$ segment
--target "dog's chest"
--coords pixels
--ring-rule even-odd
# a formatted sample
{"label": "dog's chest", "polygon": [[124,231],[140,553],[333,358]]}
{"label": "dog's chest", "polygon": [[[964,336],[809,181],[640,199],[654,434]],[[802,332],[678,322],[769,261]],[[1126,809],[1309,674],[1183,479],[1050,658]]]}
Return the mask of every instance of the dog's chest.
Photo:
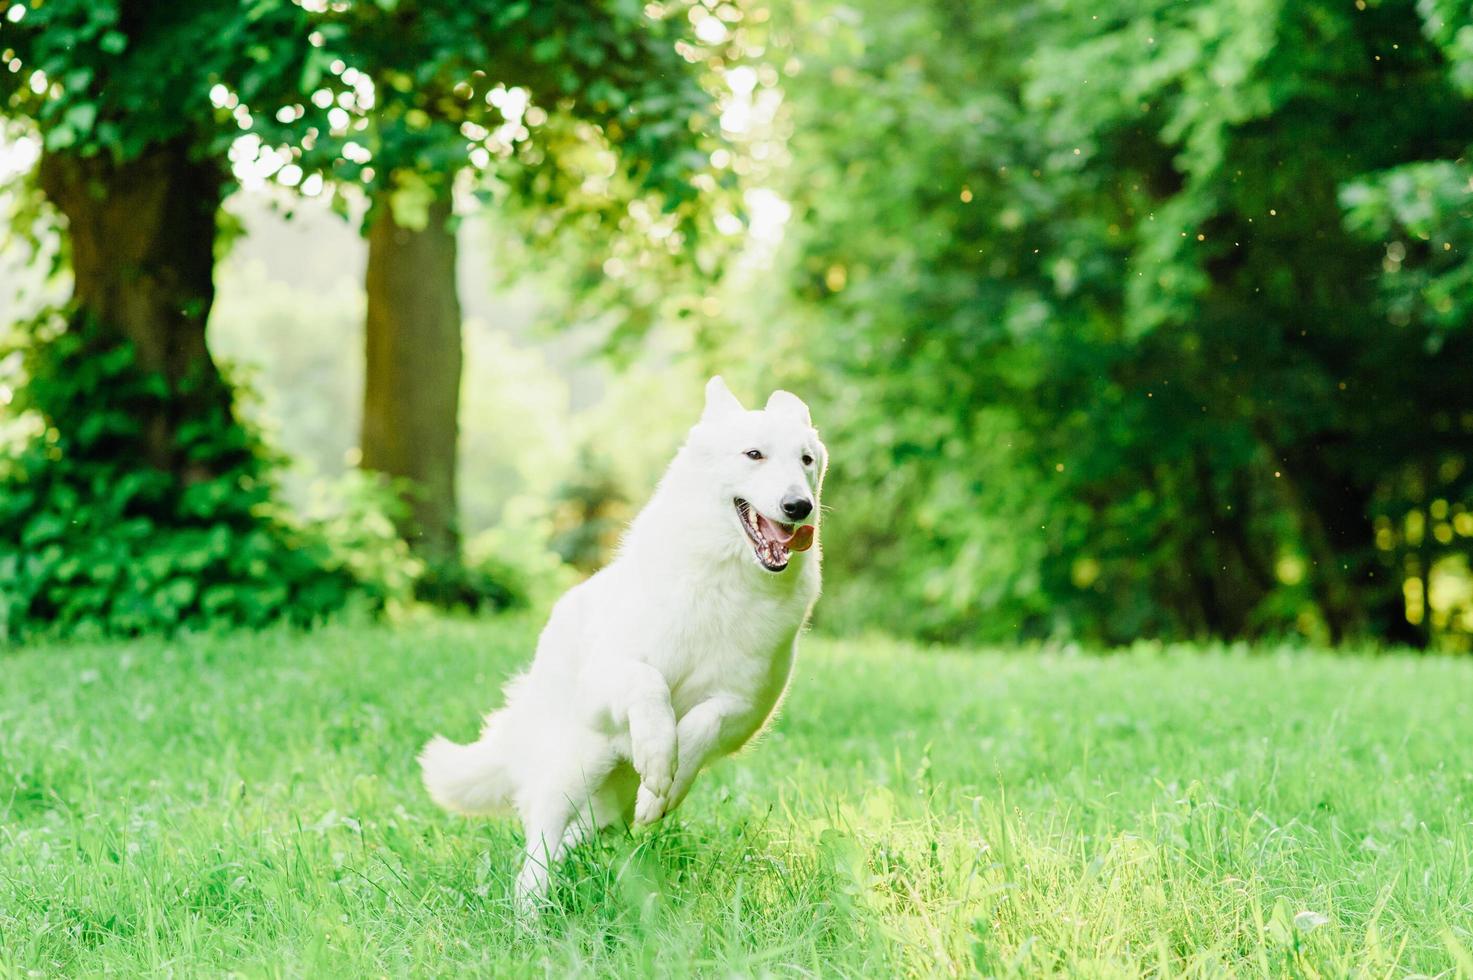
{"label": "dog's chest", "polygon": [[734,694],[751,701],[764,717],[784,689],[791,666],[793,641],[808,606],[801,595],[749,596],[733,591],[713,590],[692,595],[685,610],[672,609],[667,626],[667,642],[660,645],[658,666],[670,684],[677,716],[714,694]]}

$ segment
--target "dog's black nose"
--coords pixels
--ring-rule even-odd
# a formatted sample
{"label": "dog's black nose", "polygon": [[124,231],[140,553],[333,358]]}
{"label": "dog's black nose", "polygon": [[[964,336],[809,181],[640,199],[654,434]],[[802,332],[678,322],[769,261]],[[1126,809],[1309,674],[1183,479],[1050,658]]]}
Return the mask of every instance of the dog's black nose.
{"label": "dog's black nose", "polygon": [[781,504],[782,510],[786,516],[795,521],[805,518],[812,512],[813,504],[811,500],[806,497],[793,495],[784,498]]}

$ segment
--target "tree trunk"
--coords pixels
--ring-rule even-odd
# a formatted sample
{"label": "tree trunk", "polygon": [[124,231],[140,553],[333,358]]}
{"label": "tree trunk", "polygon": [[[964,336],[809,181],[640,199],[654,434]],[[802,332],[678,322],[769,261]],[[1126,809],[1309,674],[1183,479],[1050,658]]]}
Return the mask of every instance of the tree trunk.
{"label": "tree trunk", "polygon": [[176,439],[181,424],[219,410],[230,412],[230,394],[206,346],[205,327],[214,296],[213,272],[217,214],[223,190],[223,175],[213,162],[194,158],[184,142],[154,146],[132,161],[116,166],[103,155],[83,158],[63,153],[43,155],[39,172],[41,190],[67,219],[76,308],[109,343],[131,342],[139,369],[163,377],[169,391],[142,418],[143,451],[148,464],[177,475],[184,482],[211,476],[201,464],[187,460]]}
{"label": "tree trunk", "polygon": [[450,226],[451,202],[448,193],[429,208],[428,221],[421,230],[397,224],[386,196],[378,202],[370,227],[366,285],[366,368],[361,443],[363,467],[406,481],[408,516],[399,529],[417,553],[437,564],[455,564],[460,559],[456,514],[456,468],[459,392],[462,367],[461,319],[456,280],[456,239]]}

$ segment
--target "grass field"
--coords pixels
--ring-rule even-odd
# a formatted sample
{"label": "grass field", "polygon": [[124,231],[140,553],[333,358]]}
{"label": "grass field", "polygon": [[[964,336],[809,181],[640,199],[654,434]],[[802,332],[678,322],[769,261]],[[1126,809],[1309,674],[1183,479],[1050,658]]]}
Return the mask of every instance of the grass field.
{"label": "grass field", "polygon": [[434,809],[419,788],[412,757],[431,732],[470,737],[502,678],[528,655],[534,622],[433,622],[429,624],[36,649],[0,655],[0,975],[157,972],[316,976],[419,975],[908,975],[1393,975],[1473,972],[1473,661],[1177,650],[1098,657],[918,650],[887,643],[808,639],[783,718],[762,742],[703,777],[685,807],[658,828],[609,835],[574,855],[556,891],[557,910],[519,927],[509,899],[519,840],[510,822],[455,819]]}

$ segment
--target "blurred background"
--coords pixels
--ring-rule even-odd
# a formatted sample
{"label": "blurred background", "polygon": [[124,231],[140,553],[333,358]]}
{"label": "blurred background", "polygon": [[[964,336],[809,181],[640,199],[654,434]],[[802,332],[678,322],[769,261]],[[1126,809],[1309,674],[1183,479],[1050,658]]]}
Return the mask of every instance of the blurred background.
{"label": "blurred background", "polygon": [[1465,0],[1045,0],[578,2],[0,0],[0,285],[0,636],[8,640],[316,620],[348,607],[403,616],[426,606],[494,609],[542,603],[602,564],[698,412],[703,379],[719,370],[748,402],[786,386],[807,399],[833,458],[826,488],[824,630],[987,642],[1278,638],[1468,651],[1473,633],[1473,263],[1473,10]]}

